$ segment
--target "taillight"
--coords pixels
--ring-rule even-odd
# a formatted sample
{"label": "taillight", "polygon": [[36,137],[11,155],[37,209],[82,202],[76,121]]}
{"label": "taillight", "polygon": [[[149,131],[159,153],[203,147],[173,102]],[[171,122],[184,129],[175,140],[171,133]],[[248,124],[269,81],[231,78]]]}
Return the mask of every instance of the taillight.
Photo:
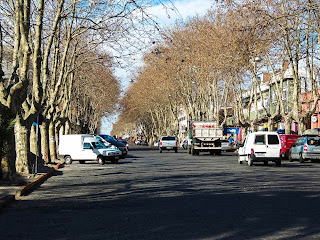
{"label": "taillight", "polygon": [[176,146],[178,146],[178,142],[176,142]]}
{"label": "taillight", "polygon": [[308,146],[306,145],[304,145],[304,151],[307,151],[308,150]]}
{"label": "taillight", "polygon": [[251,149],[251,155],[254,155],[254,149]]}
{"label": "taillight", "polygon": [[160,146],[162,146],[162,142],[160,142]]}

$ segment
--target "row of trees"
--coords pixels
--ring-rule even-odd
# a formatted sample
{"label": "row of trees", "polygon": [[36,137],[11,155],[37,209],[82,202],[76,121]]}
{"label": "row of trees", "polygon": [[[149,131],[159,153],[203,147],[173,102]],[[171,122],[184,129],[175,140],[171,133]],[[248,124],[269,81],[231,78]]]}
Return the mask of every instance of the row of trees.
{"label": "row of trees", "polygon": [[[163,35],[162,41],[150,52],[144,55],[144,64],[138,72],[135,83],[131,86],[121,103],[123,111],[113,129],[113,134],[132,134],[132,129],[140,129],[146,138],[176,133],[178,121],[177,117],[181,107],[189,114],[190,119],[215,119],[224,127],[227,123],[227,118],[233,115],[236,120],[235,125],[255,130],[261,120],[258,113],[258,101],[262,103],[264,118],[268,120],[268,129],[273,130],[274,122],[283,117],[288,127],[293,120],[299,123],[299,132],[305,129],[307,120],[317,109],[317,104],[320,96],[318,90],[319,84],[314,70],[317,64],[319,56],[319,46],[320,6],[318,1],[312,0],[266,0],[260,1],[246,0],[244,1],[225,1],[215,3],[214,7],[203,17],[193,18],[166,31]],[[267,70],[274,78],[280,74],[280,80],[275,82],[278,100],[275,114],[271,113],[264,102],[261,94],[260,83],[256,73]],[[293,90],[293,107],[288,112],[281,96],[284,88],[283,64],[288,62],[292,74]],[[310,77],[311,93],[307,101],[309,108],[301,113],[301,81],[298,70],[302,66],[306,68]],[[244,93],[250,91],[250,99],[247,105],[243,105]],[[291,129],[287,127],[286,130],[288,134]],[[249,114],[244,114],[245,107]],[[250,118],[250,113],[255,116]]]}
{"label": "row of trees", "polygon": [[[55,161],[57,157],[57,145],[59,133],[95,133],[99,131],[101,117],[111,115],[118,107],[117,100],[120,94],[120,85],[114,75],[114,57],[121,56],[121,49],[129,49],[124,43],[130,43],[143,32],[143,26],[156,24],[151,17],[144,13],[146,9],[151,6],[153,1],[100,1],[62,0],[50,1],[38,0],[34,1],[28,0],[0,0],[0,136],[0,158],[1,166],[0,177],[15,180],[18,174],[31,174],[34,163],[33,156],[39,154],[45,162]],[[42,122],[40,129],[41,145],[37,144],[34,122],[38,121],[42,115]]]}

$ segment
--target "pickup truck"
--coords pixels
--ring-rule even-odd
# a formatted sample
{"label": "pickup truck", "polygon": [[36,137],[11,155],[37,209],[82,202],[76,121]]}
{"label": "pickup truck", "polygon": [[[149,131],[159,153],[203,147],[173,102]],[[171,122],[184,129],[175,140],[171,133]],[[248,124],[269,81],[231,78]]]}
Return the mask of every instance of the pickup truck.
{"label": "pickup truck", "polygon": [[176,136],[162,136],[160,141],[159,148],[161,154],[162,152],[162,150],[174,150],[177,154],[178,150],[178,140]]}

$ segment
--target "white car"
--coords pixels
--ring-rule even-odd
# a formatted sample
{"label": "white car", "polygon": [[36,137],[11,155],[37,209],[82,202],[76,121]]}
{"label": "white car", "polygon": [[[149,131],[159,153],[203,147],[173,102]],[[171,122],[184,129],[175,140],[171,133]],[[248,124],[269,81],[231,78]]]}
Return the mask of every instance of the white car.
{"label": "white car", "polygon": [[276,163],[276,167],[281,165],[281,157],[280,153],[281,149],[281,142],[278,133],[274,132],[266,132],[262,131],[260,132],[253,132],[248,135],[245,140],[243,145],[241,145],[238,151],[239,156],[238,157],[238,161],[241,165],[243,161],[247,161],[249,166],[253,166],[253,162],[263,162],[266,166],[268,163],[268,161],[272,161]]}

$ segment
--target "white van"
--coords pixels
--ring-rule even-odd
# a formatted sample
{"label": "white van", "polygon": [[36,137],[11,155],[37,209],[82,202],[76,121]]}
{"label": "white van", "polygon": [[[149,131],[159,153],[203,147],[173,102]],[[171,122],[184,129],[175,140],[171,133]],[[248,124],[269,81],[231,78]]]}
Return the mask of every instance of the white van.
{"label": "white van", "polygon": [[253,162],[264,162],[265,165],[267,165],[269,160],[275,162],[276,166],[281,166],[281,157],[280,153],[281,149],[281,142],[278,133],[274,132],[264,132],[254,132],[250,133],[245,139],[243,145],[241,145],[238,151],[239,156],[238,157],[238,161],[241,165],[243,161],[247,161],[249,166],[253,166]]}
{"label": "white van", "polygon": [[105,145],[98,140],[94,135],[86,134],[71,134],[69,135],[61,135],[59,141],[59,156],[64,158],[66,164],[70,164],[74,161],[78,161],[81,163],[85,163],[85,161],[96,161],[100,164],[104,164],[107,160],[113,163],[117,163],[122,153],[118,149],[110,148]]}

